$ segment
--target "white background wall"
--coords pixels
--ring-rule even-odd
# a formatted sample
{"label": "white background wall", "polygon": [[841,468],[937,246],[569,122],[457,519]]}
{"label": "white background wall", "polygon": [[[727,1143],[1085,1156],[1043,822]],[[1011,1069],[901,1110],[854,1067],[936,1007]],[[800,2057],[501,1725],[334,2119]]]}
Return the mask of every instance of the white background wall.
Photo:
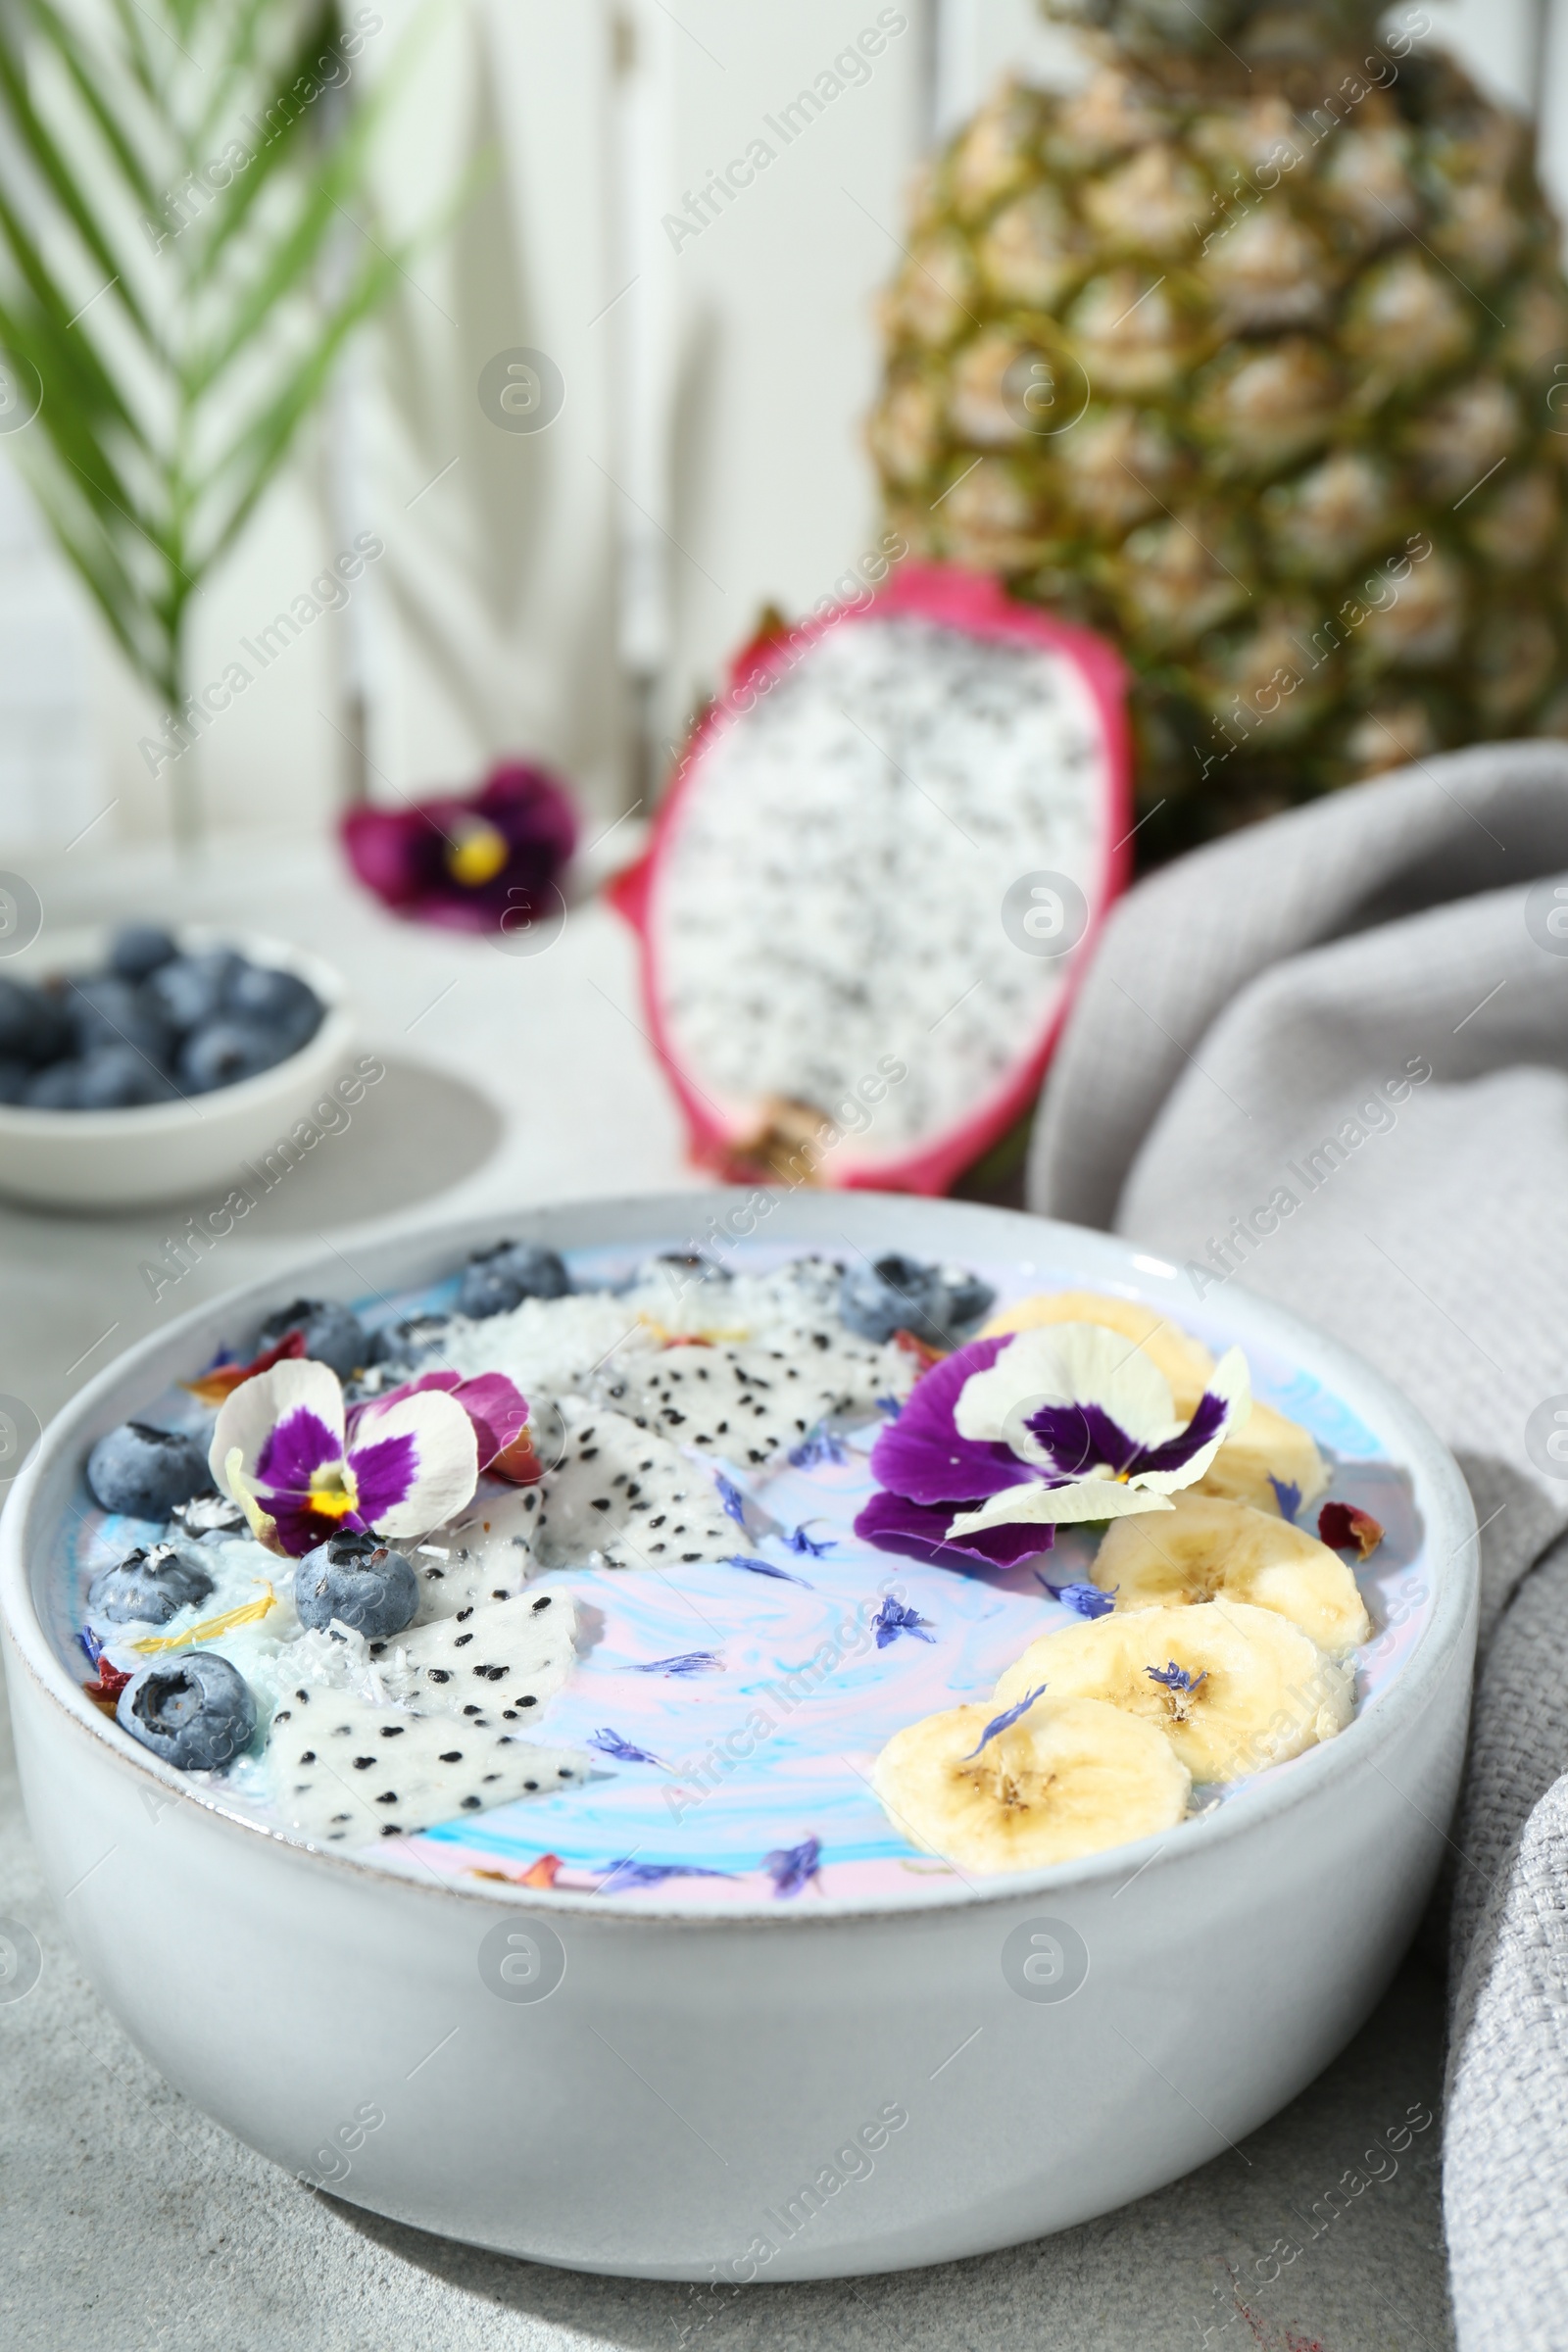
{"label": "white background wall", "polygon": [[[655,671],[655,733],[667,740],[769,598],[793,612],[811,604],[873,541],[876,502],[859,427],[878,373],[873,296],[898,260],[906,184],[933,118],[951,127],[1009,65],[1057,82],[1078,71],[1070,40],[1039,23],[1031,0],[900,0],[908,27],[787,148],[762,125],[878,16],[873,0],[449,0],[394,121],[380,167],[380,201],[394,225],[413,226],[477,155],[493,154],[494,172],[451,237],[413,267],[336,399],[199,609],[193,668],[204,680],[322,567],[352,523],[375,528],[388,548],[347,613],[327,614],[228,711],[204,744],[204,794],[217,826],[318,828],[332,820],[344,783],[343,692],[351,673],[367,673],[377,797],[468,782],[499,752],[532,752],[562,766],[606,823],[634,791],[628,674]],[[0,850],[146,836],[164,825],[163,793],[136,753],[150,715],[15,486],[0,468]],[[1496,93],[1526,104],[1535,95],[1536,0],[1430,0],[1439,30]],[[475,384],[486,359],[514,345],[544,349],[564,371],[566,402],[547,432],[502,433],[480,411]],[[731,206],[675,250],[661,219],[758,135],[778,152]],[[1559,0],[1542,104],[1549,179],[1568,198],[1568,0]],[[382,71],[415,11],[415,0],[379,0],[388,21],[361,62]]]}

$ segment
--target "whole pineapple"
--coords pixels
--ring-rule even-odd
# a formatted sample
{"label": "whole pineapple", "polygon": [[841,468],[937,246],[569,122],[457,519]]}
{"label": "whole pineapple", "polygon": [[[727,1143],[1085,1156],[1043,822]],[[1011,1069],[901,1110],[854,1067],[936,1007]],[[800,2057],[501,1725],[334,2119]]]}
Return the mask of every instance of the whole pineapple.
{"label": "whole pineapple", "polygon": [[1568,444],[1568,295],[1526,124],[1486,100],[1450,58],[1417,51],[1408,30],[1378,38],[1379,8],[1350,0],[1047,0],[1089,31],[1100,55],[1092,80],[1073,96],[1006,85],[928,169],[904,268],[884,300],[890,361],[869,434],[894,522],[915,551],[1004,574],[1014,591],[1107,628],[1134,662],[1145,858],[1448,746],[1488,737],[1568,733],[1568,577],[1562,521]]}

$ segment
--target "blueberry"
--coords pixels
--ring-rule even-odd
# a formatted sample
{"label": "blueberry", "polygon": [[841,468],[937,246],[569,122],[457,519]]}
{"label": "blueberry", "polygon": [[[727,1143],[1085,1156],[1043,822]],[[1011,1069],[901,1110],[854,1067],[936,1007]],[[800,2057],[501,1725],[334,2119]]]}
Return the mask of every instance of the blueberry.
{"label": "blueberry", "polygon": [[131,924],[118,928],[111,943],[108,958],[109,970],[118,977],[134,984],[143,981],[155,970],[173,959],[179,952],[171,934],[160,927],[144,924]]}
{"label": "blueberry", "polygon": [[50,1062],[68,1052],[71,1042],[71,1026],[55,997],[5,976],[0,976],[0,1054],[22,1058],[35,1065]]}
{"label": "blueberry", "polygon": [[300,1298],[269,1315],[257,1336],[255,1352],[261,1352],[277,1345],[293,1330],[301,1331],[307,1357],[326,1364],[343,1379],[368,1361],[369,1343],[356,1315],[339,1301]]}
{"label": "blueberry", "polygon": [[14,1056],[0,1056],[0,1104],[16,1104],[23,1101],[25,1090],[34,1075],[29,1062]]}
{"label": "blueberry", "polygon": [[177,1078],[193,1094],[207,1093],[254,1077],[287,1058],[293,1049],[282,1032],[226,1016],[211,1020],[191,1032],[181,1046],[176,1064]]}
{"label": "blueberry", "polygon": [[128,1044],[104,1044],[89,1049],[78,1065],[74,1106],[83,1110],[122,1108],[177,1100],[178,1090],[163,1069]]}
{"label": "blueberry", "polygon": [[186,1433],[160,1429],[132,1420],[109,1432],[91,1448],[86,1467],[87,1484],[94,1498],[105,1510],[160,1522],[165,1522],[175,1505],[214,1489],[205,1451],[198,1440]]}
{"label": "blueberry", "polygon": [[937,1296],[934,1301],[935,1318],[950,1332],[958,1332],[978,1321],[996,1301],[995,1288],[961,1267],[946,1265],[936,1269],[934,1279]]}
{"label": "blueberry", "polygon": [[851,1267],[841,1278],[838,1309],[844,1322],[858,1335],[879,1342],[889,1341],[900,1328],[934,1346],[950,1346],[956,1327],[975,1320],[993,1302],[994,1291],[959,1268],[929,1265],[893,1252],[871,1263]]}
{"label": "blueberry", "polygon": [[464,1274],[457,1302],[457,1312],[477,1320],[512,1310],[526,1298],[558,1298],[571,1292],[570,1278],[561,1257],[553,1250],[526,1243],[503,1242],[471,1255]]}
{"label": "blueberry", "polygon": [[159,967],[149,977],[142,992],[150,1006],[161,1014],[175,1031],[183,1033],[213,1020],[220,1012],[225,991],[242,959],[231,950],[210,950],[199,954],[178,956]]}
{"label": "blueberry", "polygon": [[214,1770],[226,1765],[249,1744],[255,1731],[256,1711],[253,1695],[239,1672],[218,1653],[199,1649],[176,1662],[152,1663],[136,1675],[121,1693],[116,1712],[119,1725],[167,1763],[182,1770]]}
{"label": "blueberry", "polygon": [[292,972],[242,962],[230,976],[223,992],[222,1008],[225,1013],[278,1032],[289,1040],[289,1051],[298,1051],[318,1029],[324,1009],[312,989]]}
{"label": "blueberry", "polygon": [[80,1107],[79,1095],[83,1064],[78,1060],[69,1058],[55,1061],[45,1068],[35,1073],[24,1089],[22,1101],[26,1107],[74,1110]]}
{"label": "blueberry", "polygon": [[382,1326],[369,1336],[370,1362],[376,1365],[413,1368],[440,1351],[449,1329],[449,1317],[425,1313],[399,1318]]}
{"label": "blueberry", "polygon": [[118,977],[98,975],[68,982],[63,1001],[72,1027],[76,1052],[84,1056],[99,1046],[127,1045],[143,1053],[155,1065],[167,1062],[173,1041],[171,1025],[156,1008],[147,1004],[141,992]]}
{"label": "blueberry", "polygon": [[408,1560],[373,1535],[348,1532],[329,1538],[299,1562],[294,1575],[294,1599],[301,1624],[312,1630],[325,1630],[334,1618],[369,1639],[385,1639],[408,1627],[417,1609],[418,1593],[415,1571]]}
{"label": "blueberry", "polygon": [[181,1608],[208,1599],[214,1589],[212,1577],[169,1544],[131,1550],[119,1564],[100,1571],[88,1590],[88,1608],[95,1622],[167,1624]]}

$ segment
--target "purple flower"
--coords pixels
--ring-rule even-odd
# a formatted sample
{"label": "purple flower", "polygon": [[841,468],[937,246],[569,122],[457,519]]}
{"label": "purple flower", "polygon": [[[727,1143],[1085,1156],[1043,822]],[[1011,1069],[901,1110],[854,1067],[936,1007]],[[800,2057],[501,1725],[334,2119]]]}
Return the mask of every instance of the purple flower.
{"label": "purple flower", "polygon": [[807,1534],[807,1523],[798,1527],[784,1540],[791,1550],[798,1554],[821,1557],[834,1548],[834,1540],[814,1541]]}
{"label": "purple flower", "polygon": [[921,1505],[890,1492],[879,1492],[863,1506],[853,1524],[856,1535],[878,1548],[935,1565],[972,1572],[976,1565],[1009,1568],[1052,1548],[1054,1533],[1049,1528],[1008,1525],[996,1527],[956,1544],[948,1540],[954,1505]]}
{"label": "purple flower", "polygon": [[644,1674],[661,1674],[666,1676],[685,1677],[708,1670],[722,1670],[722,1662],[717,1652],[696,1651],[632,1666],[630,1670]]}
{"label": "purple flower", "polygon": [[575,847],[577,826],[570,801],[555,779],[536,767],[513,760],[496,766],[481,789],[470,797],[447,796],[393,809],[368,807],[351,810],[341,825],[345,851],[358,877],[398,913],[450,927],[506,934],[519,933],[557,904],[556,882]]}
{"label": "purple flower", "polygon": [[1059,1585],[1052,1584],[1042,1576],[1037,1581],[1057,1600],[1084,1619],[1092,1620],[1113,1611],[1115,1588],[1105,1591],[1091,1583],[1075,1582]]}
{"label": "purple flower", "polygon": [[628,1858],[610,1862],[597,1891],[603,1892],[614,1886],[656,1886],[675,1877],[690,1876],[719,1879],[732,1878],[734,1873],[697,1865],[659,1865],[643,1863]]}
{"label": "purple flower", "polygon": [[883,1429],[872,1449],[870,1468],[884,1490],[856,1520],[856,1533],[878,1547],[951,1565],[1012,1565],[1049,1547],[1057,1523],[1098,1521],[1165,1507],[1165,1492],[1196,1482],[1250,1404],[1246,1360],[1233,1348],[1216,1367],[1190,1420],[1176,1417],[1167,1380],[1136,1346],[1100,1325],[1065,1323],[976,1341],[956,1351],[919,1378],[898,1421]]}
{"label": "purple flower", "polygon": [[478,1444],[473,1420],[457,1397],[440,1389],[404,1390],[346,1410],[341,1382],[327,1365],[291,1358],[245,1382],[221,1404],[208,1456],[216,1485],[242,1507],[258,1541],[281,1555],[300,1558],[336,1532],[374,1532],[393,1540],[416,1538],[434,1529],[472,1498],[478,1479]]}
{"label": "purple flower", "polygon": [[588,1736],[587,1744],[620,1762],[652,1764],[662,1769],[668,1769],[661,1759],[624,1739],[609,1727],[602,1727]]}
{"label": "purple flower", "polygon": [[1283,1518],[1294,1523],[1299,1510],[1301,1501],[1301,1489],[1296,1482],[1283,1481],[1269,1474],[1269,1482],[1274,1491],[1279,1510]]}
{"label": "purple flower", "polygon": [[812,1589],[807,1580],[760,1558],[744,1555],[728,1555],[723,1563],[746,1571],[779,1581],[787,1581],[808,1590]]}
{"label": "purple flower", "polygon": [[734,1483],[721,1473],[715,1473],[715,1484],[723,1510],[745,1532],[745,1498]]}
{"label": "purple flower", "polygon": [[928,1629],[930,1621],[925,1619],[911,1606],[891,1595],[886,1598],[873,1623],[876,1645],[879,1649],[887,1647],[901,1633],[906,1633],[928,1643],[933,1643],[935,1637]]}
{"label": "purple flower", "polygon": [[959,1761],[968,1761],[979,1755],[990,1741],[1012,1726],[1022,1715],[1026,1713],[1043,1693],[1047,1686],[1043,1684],[1028,1692],[1022,1699],[990,1720],[985,1727],[975,1748]]}
{"label": "purple flower", "polygon": [[787,1458],[795,1466],[805,1468],[824,1463],[843,1464],[848,1458],[847,1450],[839,1437],[825,1426],[819,1424],[789,1451]]}
{"label": "purple flower", "polygon": [[818,1874],[821,1845],[819,1838],[811,1834],[799,1845],[786,1849],[774,1849],[763,1857],[761,1867],[773,1880],[776,1897],[788,1898],[799,1894]]}

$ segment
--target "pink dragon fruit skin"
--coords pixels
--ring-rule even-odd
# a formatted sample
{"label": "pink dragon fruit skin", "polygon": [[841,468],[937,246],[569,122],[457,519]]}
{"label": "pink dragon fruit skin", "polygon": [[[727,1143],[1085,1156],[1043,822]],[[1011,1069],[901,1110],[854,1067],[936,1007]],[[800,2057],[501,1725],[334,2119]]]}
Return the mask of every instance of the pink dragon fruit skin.
{"label": "pink dragon fruit skin", "polygon": [[[637,932],[647,1027],[684,1112],[693,1160],[731,1181],[803,1181],[847,1188],[941,1195],[1031,1108],[1081,970],[1130,868],[1131,747],[1125,706],[1127,674],[1115,650],[1095,634],[1013,601],[989,577],[950,565],[905,563],[874,597],[752,642],[737,655],[727,687],[696,724],[660,809],[647,853],[612,884],[608,896]],[[813,1117],[834,1122],[825,1088],[772,1090],[764,1097],[792,1115],[781,1138],[767,1131],[760,1104],[716,1085],[710,1071],[693,1069],[671,1010],[670,967],[677,961],[669,906],[717,746],[746,743],[744,731],[809,653],[836,633],[901,617],[924,623],[962,661],[963,642],[1046,652],[1075,676],[1094,750],[1088,777],[1062,790],[1088,848],[1076,866],[1060,865],[1082,889],[1088,919],[1072,953],[1052,965],[1050,982],[1003,930],[999,890],[966,941],[985,972],[1022,974],[1049,994],[1009,1046],[1005,1066],[981,1075],[913,1133],[880,1135],[874,1116],[865,1134],[841,1133],[830,1149],[798,1149]],[[1006,879],[1058,867],[1057,857],[1037,836],[1008,846]],[[734,980],[767,989],[766,956],[751,950],[737,958]],[[769,858],[789,858],[796,827],[780,823],[763,842]],[[908,979],[930,962],[927,940],[913,935],[906,941]],[[940,892],[946,836],[928,855],[926,884]],[[728,976],[716,975],[712,993],[715,1015],[739,996]]]}

